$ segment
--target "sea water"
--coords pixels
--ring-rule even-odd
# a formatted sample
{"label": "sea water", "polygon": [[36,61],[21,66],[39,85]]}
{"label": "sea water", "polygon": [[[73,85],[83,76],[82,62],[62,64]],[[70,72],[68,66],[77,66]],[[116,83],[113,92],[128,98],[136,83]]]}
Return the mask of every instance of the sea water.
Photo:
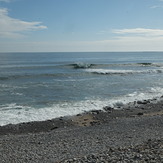
{"label": "sea water", "polygon": [[0,53],[0,125],[13,124],[24,122],[46,120],[62,116],[72,115],[91,110],[99,110],[106,106],[118,107],[130,102],[137,100],[151,99],[159,97],[163,95],[163,52],[92,52],[86,53],[73,52],[61,53],[54,52],[56,53]]}

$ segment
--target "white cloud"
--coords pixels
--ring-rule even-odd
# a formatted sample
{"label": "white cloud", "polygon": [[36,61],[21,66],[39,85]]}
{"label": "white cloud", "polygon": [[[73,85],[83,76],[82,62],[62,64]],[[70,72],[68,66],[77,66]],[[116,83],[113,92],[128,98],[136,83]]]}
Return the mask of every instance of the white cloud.
{"label": "white cloud", "polygon": [[[110,39],[95,41],[56,41],[50,42],[52,41],[46,42],[1,42],[0,44],[1,46],[0,51],[17,52],[23,52],[21,51],[28,52],[49,52],[62,51],[66,52],[71,51],[75,52],[78,51],[163,51],[163,30],[159,29],[152,29],[136,28],[134,29],[123,29],[115,30],[111,31],[114,32],[114,37],[110,37]],[[109,30],[105,32],[109,33]],[[104,32],[106,31],[101,31]]]}
{"label": "white cloud", "polygon": [[163,5],[155,5],[150,7],[152,9],[160,8],[163,8]]}
{"label": "white cloud", "polygon": [[150,37],[153,36],[151,37],[163,36],[163,30],[159,29],[154,29],[140,28],[135,28],[133,29],[116,29],[112,31],[113,33],[118,34],[124,34],[124,35],[128,34],[132,35],[136,36],[134,35],[140,36],[140,35],[145,37],[146,36]]}
{"label": "white cloud", "polygon": [[0,11],[0,37],[9,38],[16,38],[24,36],[23,32],[32,31],[34,31],[42,29],[46,29],[47,27],[43,25],[41,25],[41,22],[30,22],[24,21],[10,17],[8,14],[8,10],[5,8],[1,8]]}
{"label": "white cloud", "polygon": [[[162,8],[163,8],[163,5],[159,5],[161,4],[157,5],[154,5],[150,7],[151,9]],[[163,0],[156,0],[162,2],[163,2]]]}

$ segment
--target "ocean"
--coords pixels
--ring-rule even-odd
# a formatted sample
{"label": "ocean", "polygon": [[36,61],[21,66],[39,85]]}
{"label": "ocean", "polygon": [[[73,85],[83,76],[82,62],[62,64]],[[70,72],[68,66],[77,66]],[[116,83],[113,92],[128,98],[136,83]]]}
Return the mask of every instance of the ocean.
{"label": "ocean", "polygon": [[163,52],[64,52],[66,53],[56,52],[52,53],[0,53],[0,125],[13,124],[24,122],[37,121],[41,121],[59,117],[73,115],[91,110],[101,110],[106,106],[110,106],[116,108],[122,106],[127,103],[137,100],[142,100],[156,98],[163,95]]}

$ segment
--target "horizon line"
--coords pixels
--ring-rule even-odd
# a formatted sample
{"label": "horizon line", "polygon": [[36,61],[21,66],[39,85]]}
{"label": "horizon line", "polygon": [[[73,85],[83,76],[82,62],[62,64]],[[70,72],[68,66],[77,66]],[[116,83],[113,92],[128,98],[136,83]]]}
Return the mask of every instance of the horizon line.
{"label": "horizon line", "polygon": [[153,50],[148,51],[144,50],[146,51],[12,51],[14,52],[10,51],[7,52],[3,51],[5,52],[0,52],[1,53],[117,53],[115,52],[123,53],[128,52],[126,53],[133,52],[163,52],[163,51],[151,51]]}

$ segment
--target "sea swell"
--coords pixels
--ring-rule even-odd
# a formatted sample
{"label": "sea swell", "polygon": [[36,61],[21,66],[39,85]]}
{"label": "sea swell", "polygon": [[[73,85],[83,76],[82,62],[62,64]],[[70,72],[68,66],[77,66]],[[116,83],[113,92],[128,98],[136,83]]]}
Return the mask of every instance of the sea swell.
{"label": "sea swell", "polygon": [[141,63],[123,63],[107,64],[108,63],[103,64],[87,63],[82,62],[79,62],[75,63],[67,65],[69,67],[76,69],[84,69],[97,68],[102,67],[100,68],[105,67],[129,67],[127,66],[132,67],[163,67],[163,63],[147,63],[149,62],[145,63],[147,62]]}
{"label": "sea swell", "polygon": [[50,74],[46,73],[44,74],[24,74],[20,75],[22,74],[18,75],[12,75],[4,76],[0,76],[0,79],[1,81],[6,80],[22,79],[21,78],[23,79],[24,78],[28,79],[26,78],[31,78],[46,77],[52,77],[65,76],[65,74],[61,74],[57,73],[59,74],[56,73],[52,74],[48,73]]}

